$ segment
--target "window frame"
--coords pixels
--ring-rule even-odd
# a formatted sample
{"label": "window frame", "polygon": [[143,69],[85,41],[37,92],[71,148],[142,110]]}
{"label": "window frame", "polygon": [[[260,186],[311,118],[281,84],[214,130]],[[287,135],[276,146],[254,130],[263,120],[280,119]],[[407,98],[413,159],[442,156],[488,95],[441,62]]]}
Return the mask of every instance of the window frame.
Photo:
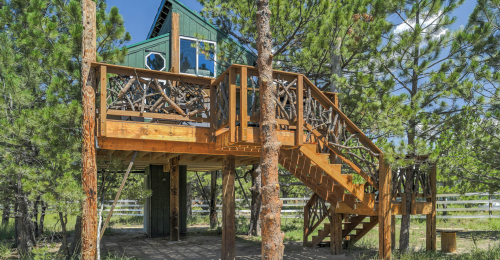
{"label": "window frame", "polygon": [[217,77],[217,57],[216,52],[217,48],[217,44],[215,41],[205,40],[201,40],[197,38],[193,37],[183,36],[179,36],[179,59],[178,63],[179,71],[180,74],[192,75],[194,74],[180,72],[180,65],[181,61],[180,58],[181,52],[180,48],[181,44],[181,40],[186,40],[195,41],[196,43],[196,63],[195,68],[196,66],[196,71],[194,75],[200,77],[206,77],[211,78],[213,77],[207,76],[203,76],[199,75],[199,70],[198,72],[199,66],[199,42],[205,42],[210,44],[214,44],[214,75],[213,79]]}
{"label": "window frame", "polygon": [[148,58],[151,54],[156,54],[160,55],[163,59],[164,60],[163,67],[161,70],[156,70],[159,71],[165,71],[166,69],[166,61],[167,61],[166,59],[161,53],[153,51],[149,51],[145,56],[145,64],[146,68],[150,70],[154,70],[149,67],[147,62]]}

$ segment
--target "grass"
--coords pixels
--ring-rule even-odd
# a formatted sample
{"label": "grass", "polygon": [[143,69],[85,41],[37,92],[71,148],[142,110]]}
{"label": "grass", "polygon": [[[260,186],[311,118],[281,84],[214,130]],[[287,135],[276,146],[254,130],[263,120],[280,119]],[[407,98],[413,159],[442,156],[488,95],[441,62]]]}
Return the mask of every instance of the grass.
{"label": "grass", "polygon": [[[14,250],[12,247],[14,243],[15,231],[15,222],[12,218],[7,225],[0,225],[0,259],[6,259],[13,254]],[[32,259],[36,260],[55,259],[62,259],[64,258],[56,254],[58,250],[55,243],[45,243],[41,242],[37,247],[33,249],[30,255],[22,257],[20,259]],[[116,232],[112,228],[119,228],[125,226],[138,225],[142,225],[143,219],[142,217],[134,216],[112,216],[109,227],[105,230],[105,235],[112,235]],[[58,214],[53,213],[45,215],[44,226],[44,236],[48,237],[54,234],[58,234],[62,231]],[[67,230],[68,234],[73,234],[76,221],[76,216],[68,216]],[[132,260],[136,258],[128,258],[124,256],[118,256],[109,254],[100,259],[109,260]],[[74,259],[78,259],[80,258],[75,256]]]}

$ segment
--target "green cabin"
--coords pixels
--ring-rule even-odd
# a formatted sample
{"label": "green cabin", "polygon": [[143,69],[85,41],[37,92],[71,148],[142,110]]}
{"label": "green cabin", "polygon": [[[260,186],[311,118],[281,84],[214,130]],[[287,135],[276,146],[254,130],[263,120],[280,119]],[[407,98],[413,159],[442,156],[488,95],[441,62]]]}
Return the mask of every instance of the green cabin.
{"label": "green cabin", "polygon": [[[177,0],[162,0],[146,40],[129,46],[127,55],[123,66],[190,74],[205,77],[215,78],[222,73],[233,63],[253,65],[257,59],[256,55],[237,43],[227,35],[193,11],[188,8]],[[144,187],[152,190],[152,197],[148,198],[144,207],[144,228],[149,237],[158,237],[169,236],[170,230],[169,194],[170,188],[170,173],[165,171],[162,165],[151,165],[145,168]],[[187,234],[187,166],[179,165],[180,234]],[[133,120],[144,120],[141,118],[133,118]]]}
{"label": "green cabin", "polygon": [[164,71],[177,72],[215,78],[227,69],[230,65],[235,63],[249,65],[253,65],[257,58],[255,54],[242,46],[220,30],[177,0],[162,0],[146,40],[132,45],[128,46],[128,54],[125,61],[122,65],[132,67]]}

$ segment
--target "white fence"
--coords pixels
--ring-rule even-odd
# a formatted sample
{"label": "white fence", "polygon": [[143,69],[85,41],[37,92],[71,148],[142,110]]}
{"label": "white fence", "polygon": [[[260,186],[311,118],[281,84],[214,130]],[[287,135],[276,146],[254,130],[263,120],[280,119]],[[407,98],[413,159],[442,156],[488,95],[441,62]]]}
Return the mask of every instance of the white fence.
{"label": "white fence", "polygon": [[[496,214],[500,209],[500,192],[492,194],[484,193],[448,194],[437,194],[437,218],[448,219],[468,219],[491,218],[500,218],[500,213]],[[284,218],[301,218],[303,215],[303,208],[310,198],[282,198],[283,204],[282,213]],[[114,210],[113,216],[143,216],[143,205],[135,200],[119,200]],[[205,200],[191,200],[191,211],[193,215],[198,214],[206,215],[210,212],[209,207]],[[248,202],[244,199],[236,199],[236,214],[239,216],[249,216],[250,210],[248,206]],[[112,201],[106,201],[104,211],[108,213],[111,207]],[[220,213],[222,205],[220,201],[217,201],[217,212]],[[420,215],[416,215],[412,218],[425,218],[425,216]],[[53,211],[49,206],[48,212]]]}

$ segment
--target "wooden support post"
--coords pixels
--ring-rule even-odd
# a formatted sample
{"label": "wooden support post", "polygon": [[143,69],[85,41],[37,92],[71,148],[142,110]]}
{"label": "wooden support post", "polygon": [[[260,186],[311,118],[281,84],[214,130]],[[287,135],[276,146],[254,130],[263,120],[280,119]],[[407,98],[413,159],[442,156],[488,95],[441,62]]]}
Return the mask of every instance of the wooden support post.
{"label": "wooden support post", "polygon": [[179,13],[172,13],[171,35],[171,72],[175,73],[179,73],[180,71],[180,37],[179,39],[180,34],[179,29]]}
{"label": "wooden support post", "polygon": [[396,217],[397,216],[393,215],[391,217],[391,250],[395,250],[396,236]]}
{"label": "wooden support post", "polygon": [[297,116],[296,124],[295,139],[295,146],[299,146],[303,144],[303,137],[302,139],[303,131],[304,120],[303,109],[303,75],[298,75],[297,86],[297,102],[296,106]]}
{"label": "wooden support post", "polygon": [[391,259],[391,221],[392,217],[391,206],[391,170],[389,166],[385,164],[384,158],[384,154],[382,152],[379,157],[379,224],[379,258],[384,260]]}
{"label": "wooden support post", "polygon": [[217,125],[218,125],[216,114],[216,105],[217,107],[216,100],[216,90],[217,86],[211,86],[210,89],[210,114],[209,112],[210,118],[210,128],[211,132],[210,133],[210,138],[211,136],[210,142],[215,142],[216,140],[216,131],[218,127]]}
{"label": "wooden support post", "polygon": [[331,254],[336,255],[341,254],[342,246],[342,214],[340,213],[335,213],[335,207],[332,205],[330,208],[331,219],[330,230],[330,244]]}
{"label": "wooden support post", "polygon": [[247,140],[248,123],[248,119],[247,94],[247,68],[243,66],[240,70],[240,79],[241,83],[240,92],[240,140],[238,141],[246,142]]}
{"label": "wooden support post", "polygon": [[212,171],[211,174],[211,180],[210,209],[210,228],[216,228],[218,223],[217,218],[217,213],[216,209],[217,209],[216,205],[217,191],[217,171]]}
{"label": "wooden support post", "polygon": [[221,260],[230,260],[235,259],[235,238],[236,240],[235,231],[235,155],[223,155],[223,169],[222,176],[223,174],[222,199],[223,206],[222,211],[222,247]]}
{"label": "wooden support post", "polygon": [[82,220],[82,259],[87,260],[96,260],[97,232],[97,174],[95,142],[95,91],[96,87],[95,76],[95,70],[91,68],[91,63],[96,61],[96,4],[90,0],[82,0],[83,25],[82,46],[82,92],[83,114],[82,175],[82,184],[85,195],[85,199],[83,203]]}
{"label": "wooden support post", "polygon": [[432,210],[430,214],[426,215],[426,251],[430,251],[435,252],[436,250],[437,239],[436,236],[436,197],[437,189],[436,185],[437,181],[436,176],[436,164],[434,164],[431,170],[429,175],[431,187],[431,197],[426,200],[432,202]]}
{"label": "wooden support post", "polygon": [[134,163],[137,153],[138,152],[134,152],[134,153],[128,167],[124,176],[121,184],[116,195],[111,208],[109,212],[105,222],[101,230],[100,235],[98,242],[100,242],[109,223],[110,219],[111,218],[115,207],[127,180]]}
{"label": "wooden support post", "polygon": [[107,82],[107,67],[105,66],[101,66],[100,69],[100,103],[99,114],[100,118],[99,122],[100,122],[99,132],[100,136],[106,137],[106,124],[107,102],[107,88],[106,90]]}
{"label": "wooden support post", "polygon": [[179,157],[175,157],[171,159],[170,170],[170,241],[180,241],[179,224]]}
{"label": "wooden support post", "polygon": [[229,122],[230,142],[235,144],[236,140],[236,69],[232,68],[229,71]]}
{"label": "wooden support post", "polygon": [[308,241],[309,223],[309,217],[310,207],[311,206],[308,205],[304,206],[304,220],[303,237],[303,246],[307,246],[308,245]]}

